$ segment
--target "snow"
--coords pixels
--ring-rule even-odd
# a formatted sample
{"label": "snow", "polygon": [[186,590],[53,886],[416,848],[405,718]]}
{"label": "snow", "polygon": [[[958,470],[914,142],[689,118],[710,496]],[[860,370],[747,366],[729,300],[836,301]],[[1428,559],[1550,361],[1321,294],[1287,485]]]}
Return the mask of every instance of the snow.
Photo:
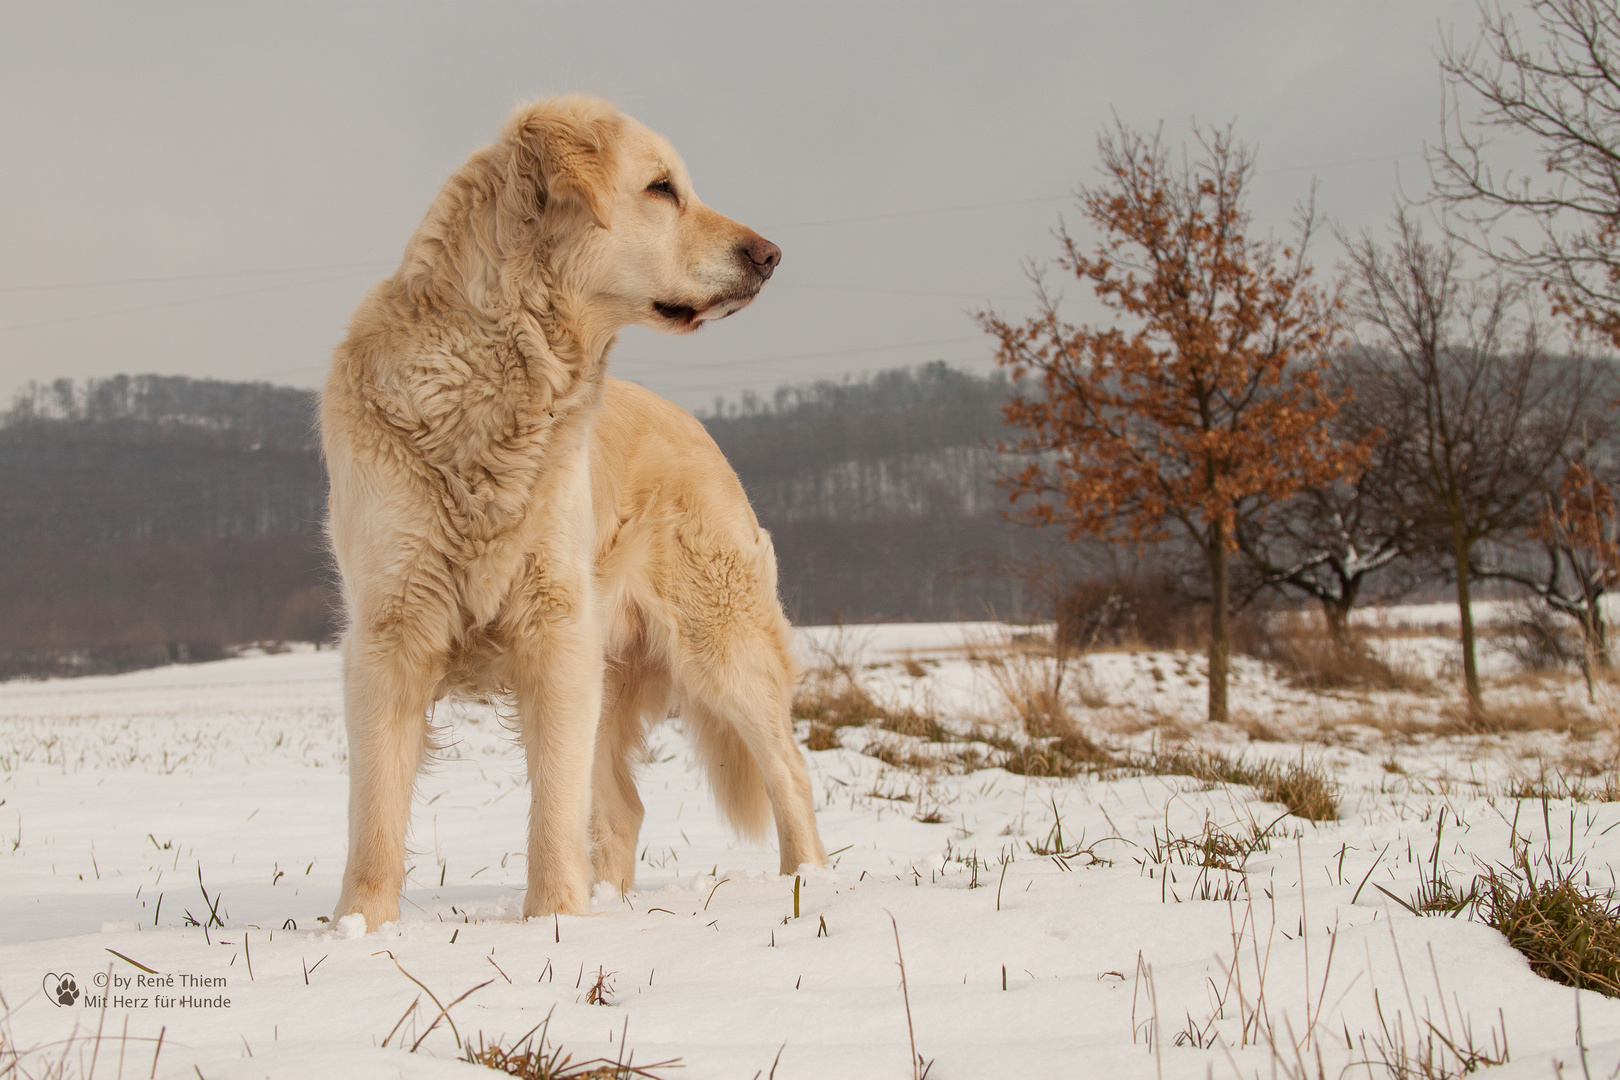
{"label": "snow", "polygon": [[[721,825],[675,725],[659,728],[640,786],[648,810],[634,892],[598,891],[592,916],[519,922],[527,807],[520,755],[494,709],[442,704],[435,717],[452,744],[419,785],[403,919],[369,935],[350,917],[328,926],[344,860],[346,783],[338,656],[304,651],[93,678],[0,684],[0,1055],[22,1052],[33,1076],[60,1059],[68,1075],[148,1075],[161,1033],[157,1077],[486,1076],[457,1061],[458,1043],[514,1039],[550,1018],[546,1035],[575,1059],[681,1060],[680,1077],[755,1077],[910,1077],[907,999],[917,1047],[935,1080],[1000,1076],[1227,1077],[1339,1074],[1402,1036],[1411,1045],[1434,1029],[1487,1050],[1505,1027],[1512,1059],[1493,1076],[1575,1075],[1583,1044],[1594,1076],[1620,1064],[1620,1002],[1542,980],[1496,931],[1466,918],[1416,917],[1379,889],[1407,899],[1434,864],[1463,881],[1527,841],[1532,852],[1582,860],[1593,881],[1609,882],[1620,855],[1620,804],[1508,799],[1505,784],[1578,752],[1601,756],[1611,745],[1550,730],[1487,738],[1389,734],[1361,714],[1438,709],[1435,695],[1307,695],[1243,660],[1233,690],[1237,713],[1288,738],[1252,742],[1238,724],[1216,732],[1201,724],[1202,658],[1167,652],[1100,653],[1088,662],[1094,738],[1142,748],[1174,731],[1226,752],[1323,763],[1344,785],[1341,821],[1311,824],[1243,789],[1171,777],[1031,779],[992,769],[963,774],[899,771],[859,752],[864,733],[846,730],[844,748],[807,753],[831,868],[804,872],[797,893],[768,846],[741,845]],[[896,703],[925,703],[961,724],[998,718],[993,681],[971,656],[1009,633],[989,623],[803,630],[807,665],[831,650],[857,657],[872,691]],[[1211,867],[1191,843],[1215,828],[1239,837],[1270,826],[1269,841],[1234,869]],[[47,1000],[44,983],[70,972],[83,993],[71,1007]]]}

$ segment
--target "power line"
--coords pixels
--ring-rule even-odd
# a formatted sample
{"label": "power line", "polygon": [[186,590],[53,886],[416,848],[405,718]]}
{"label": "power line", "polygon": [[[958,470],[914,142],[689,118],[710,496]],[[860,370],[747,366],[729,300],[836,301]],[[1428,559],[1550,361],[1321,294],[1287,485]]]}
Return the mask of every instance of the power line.
{"label": "power line", "polygon": [[1071,196],[1064,195],[959,205],[918,210],[900,211],[831,219],[763,226],[761,231],[777,231],[799,228],[804,228],[936,215],[987,209],[1027,205],[1066,200]]}
{"label": "power line", "polygon": [[75,316],[0,326],[0,332],[68,324],[121,315],[190,305],[226,299],[279,291],[303,286],[330,283],[358,276],[358,270],[330,277],[279,284],[251,289],[146,305],[87,313]]}
{"label": "power line", "polygon": [[[936,215],[1055,202],[1067,201],[1073,198],[1072,194],[1033,197],[1024,199],[962,204],[918,210],[909,210],[775,225],[762,227],[763,231],[780,230],[837,225]],[[1319,169],[1339,168],[1354,165],[1399,160],[1424,156],[1421,150],[1391,155],[1380,155],[1269,169],[1257,170],[1255,175],[1275,175]]]}
{"label": "power line", "polygon": [[0,287],[0,294],[106,287],[138,284],[165,283],[298,273],[385,267],[392,264],[382,261],[328,264],[306,266],[217,272],[60,283],[5,286]]}
{"label": "power line", "polygon": [[[7,294],[144,284],[165,283],[338,270],[381,268],[393,265],[393,261],[375,261],[154,276],[41,284],[0,286],[0,294]],[[1065,201],[1073,198],[1072,193],[898,211],[770,225],[762,228],[777,230],[817,227],[937,215]],[[1318,169],[1325,169],[1422,157],[1422,150],[1398,154],[1371,156],[1270,169],[1258,170],[1256,175],[1274,175]]]}
{"label": "power line", "polygon": [[916,290],[912,289],[850,285],[819,284],[815,283],[785,281],[774,284],[773,289],[793,288],[879,294],[948,298],[981,297],[988,299],[1012,300],[1025,298],[1001,294],[986,294],[970,291]]}

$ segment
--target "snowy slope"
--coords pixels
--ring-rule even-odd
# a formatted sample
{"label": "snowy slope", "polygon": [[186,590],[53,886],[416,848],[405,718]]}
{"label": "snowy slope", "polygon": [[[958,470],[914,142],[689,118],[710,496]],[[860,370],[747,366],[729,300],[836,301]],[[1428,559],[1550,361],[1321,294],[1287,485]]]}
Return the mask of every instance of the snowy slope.
{"label": "snowy slope", "polygon": [[[1512,740],[1339,741],[1302,750],[1333,767],[1345,785],[1343,821],[1313,825],[1237,789],[1168,777],[1028,779],[994,769],[959,775],[900,772],[849,748],[807,753],[832,868],[806,874],[794,919],[793,879],[775,876],[772,851],[737,844],[722,827],[674,724],[659,730],[641,785],[648,812],[635,892],[598,895],[593,916],[519,923],[526,805],[520,754],[491,709],[440,706],[452,747],[419,788],[405,919],[372,935],[352,936],[318,922],[334,905],[344,856],[345,771],[337,656],[306,651],[100,678],[0,685],[0,1037],[35,1076],[56,1060],[71,1074],[149,1075],[159,1032],[158,1077],[479,1076],[455,1061],[458,1040],[513,1039],[550,1016],[549,1037],[579,1059],[632,1053],[638,1065],[680,1058],[684,1077],[776,1077],[911,1077],[895,932],[903,950],[916,1047],[936,1078],[1012,1076],[1206,1077],[1322,1073],[1331,1077],[1405,1038],[1410,1051],[1434,1029],[1488,1052],[1505,1027],[1512,1060],[1493,1075],[1542,1076],[1579,1069],[1576,992],[1538,977],[1496,931],[1464,919],[1414,917],[1375,886],[1406,899],[1435,859],[1462,877],[1509,857],[1514,838],[1585,863],[1606,884],[1620,858],[1620,803],[1519,802],[1501,795],[1501,780],[1560,748],[1543,732]],[[981,628],[926,626],[867,630],[873,688],[964,716],[993,714],[993,694],[958,646]],[[1199,663],[1163,653],[1095,657],[1092,678],[1104,697],[1196,725]],[[1584,992],[1578,1006],[1593,1076],[1620,1063],[1620,1003]],[[1190,844],[1212,827],[1237,835],[1271,825],[1267,844],[1236,870],[1210,866]],[[1307,706],[1255,665],[1242,667],[1237,692],[1275,724]],[[82,991],[71,1006],[46,999],[67,972]],[[1246,752],[1299,757],[1301,744],[1265,743]],[[444,1004],[471,990],[442,1023],[422,986]],[[135,961],[172,985],[137,987]],[[1156,733],[1118,728],[1101,735],[1140,743]],[[609,1004],[587,1001],[600,970]],[[900,656],[925,664],[920,679],[896,664]],[[1241,732],[1204,733],[1236,749]]]}

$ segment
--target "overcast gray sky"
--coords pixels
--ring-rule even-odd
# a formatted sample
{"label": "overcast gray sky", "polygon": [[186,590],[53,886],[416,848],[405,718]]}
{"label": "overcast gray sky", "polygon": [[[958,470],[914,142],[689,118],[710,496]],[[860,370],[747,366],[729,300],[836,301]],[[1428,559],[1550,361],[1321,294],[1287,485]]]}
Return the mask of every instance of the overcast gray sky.
{"label": "overcast gray sky", "polygon": [[[1023,260],[1053,254],[1052,230],[1077,184],[1094,179],[1095,135],[1114,109],[1125,122],[1183,137],[1190,121],[1235,122],[1260,155],[1255,217],[1281,231],[1315,175],[1320,209],[1351,230],[1383,221],[1398,179],[1417,192],[1426,180],[1422,146],[1438,136],[1440,89],[1434,54],[1447,28],[1471,39],[1479,18],[1473,2],[932,4],[288,3],[95,4],[6,2],[0,44],[0,394],[30,380],[152,372],[318,386],[347,316],[371,282],[391,272],[407,238],[448,172],[493,134],[516,101],[575,89],[603,95],[673,140],[705,201],[779,242],[785,261],[758,302],[742,314],[681,339],[633,327],[622,336],[610,370],[697,409],[719,395],[936,359],[988,371],[991,351],[969,313],[989,303],[1018,314],[1031,308]],[[1317,259],[1330,267],[1337,254],[1328,236]],[[1072,282],[1073,315],[1089,308]]]}

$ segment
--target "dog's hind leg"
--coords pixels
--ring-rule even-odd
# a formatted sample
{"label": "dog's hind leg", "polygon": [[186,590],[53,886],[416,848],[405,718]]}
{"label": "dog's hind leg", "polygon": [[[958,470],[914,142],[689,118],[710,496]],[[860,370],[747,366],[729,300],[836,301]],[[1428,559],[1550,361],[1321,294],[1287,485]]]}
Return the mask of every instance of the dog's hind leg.
{"label": "dog's hind leg", "polygon": [[729,649],[702,651],[684,664],[680,682],[687,704],[682,716],[713,785],[721,812],[741,834],[762,833],[768,808],[776,823],[782,874],[791,873],[803,864],[822,865],[826,860],[814,817],[813,797],[806,764],[793,737],[790,699],[793,667],[772,635],[762,634],[734,642]]}
{"label": "dog's hind leg", "polygon": [[435,675],[427,664],[413,663],[394,643],[356,630],[344,644],[344,682],[350,775],[348,856],[335,918],[358,912],[364,916],[368,931],[398,918],[406,838],[415,779],[429,746],[427,716]]}
{"label": "dog's hind leg", "polygon": [[633,658],[609,667],[605,686],[603,715],[598,729],[592,789],[592,857],[595,880],[609,882],[624,893],[634,884],[636,848],[644,812],[635,784],[634,769],[644,750],[647,726],[662,720],[668,709],[669,679],[662,671],[650,669],[641,658]]}

